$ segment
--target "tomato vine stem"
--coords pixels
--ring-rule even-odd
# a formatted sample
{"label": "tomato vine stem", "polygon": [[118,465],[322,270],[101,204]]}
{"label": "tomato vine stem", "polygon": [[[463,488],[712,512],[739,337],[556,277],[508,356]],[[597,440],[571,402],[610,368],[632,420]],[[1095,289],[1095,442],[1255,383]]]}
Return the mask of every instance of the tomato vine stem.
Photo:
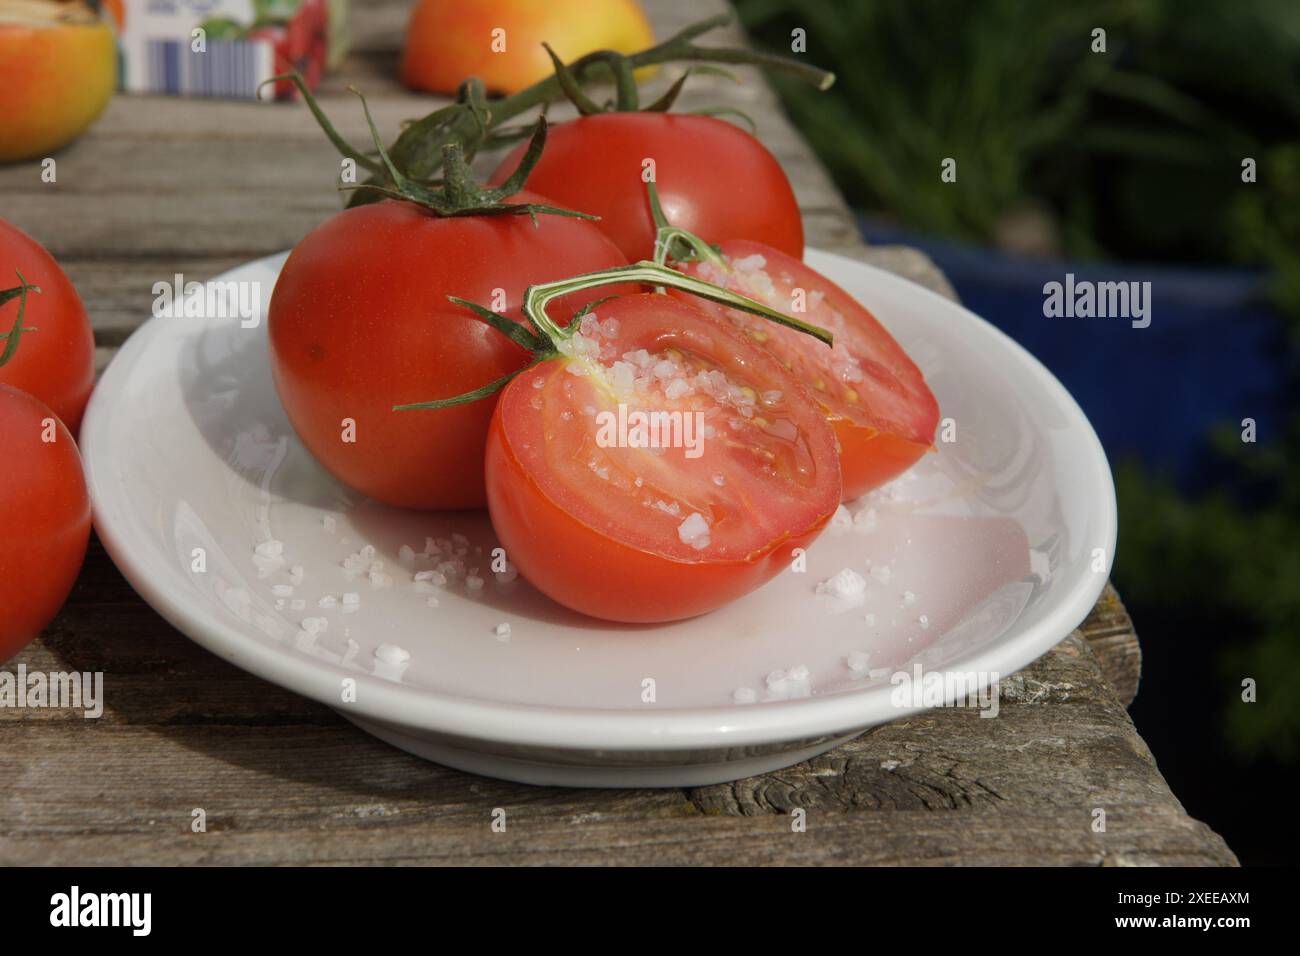
{"label": "tomato vine stem", "polygon": [[588,214],[542,203],[512,203],[505,201],[521,190],[529,174],[541,157],[547,135],[547,124],[544,116],[538,117],[528,146],[517,167],[503,183],[496,187],[480,187],[474,179],[460,143],[450,142],[443,145],[443,177],[440,189],[434,189],[408,178],[398,169],[385,149],[363,93],[350,86],[349,90],[360,98],[377,153],[392,185],[386,186],[370,182],[340,189],[370,190],[388,197],[417,203],[444,217],[527,214],[535,221],[539,213],[594,220],[599,218]]}
{"label": "tomato vine stem", "polygon": [[[591,52],[564,65],[551,53],[558,66],[555,74],[508,97],[487,99],[481,79],[471,78],[462,83],[456,101],[407,124],[388,150],[389,163],[353,146],[335,130],[301,76],[294,71],[266,81],[292,81],[335,149],[369,173],[372,179],[352,194],[349,206],[374,201],[384,193],[392,165],[410,182],[430,185],[444,165],[446,143],[460,143],[467,162],[485,145],[497,145],[517,137],[517,128],[502,128],[505,123],[561,97],[576,92],[580,112],[596,112],[602,109],[580,88],[583,84],[613,77],[617,91],[617,109],[637,109],[639,97],[633,73],[640,68],[677,62],[693,64],[687,72],[731,75],[715,64],[752,65],[802,79],[825,91],[834,83],[835,75],[796,58],[747,49],[696,45],[695,39],[732,21],[731,13],[717,15],[688,26],[666,40],[628,56],[609,49]],[[684,76],[647,110],[660,111],[670,108],[680,91]]]}
{"label": "tomato vine stem", "polygon": [[555,299],[602,286],[629,282],[677,289],[710,301],[753,314],[812,336],[829,346],[833,344],[833,336],[829,331],[782,313],[743,295],[650,261],[641,261],[634,264],[584,274],[570,278],[531,285],[525,290],[522,311],[538,331],[535,335],[505,317],[457,297],[449,297],[450,301],[468,308],[519,344],[530,347],[514,330],[519,329],[535,340],[533,360],[525,367],[472,391],[449,398],[394,406],[393,411],[441,409],[480,400],[498,392],[518,375],[542,361],[560,354],[560,343],[577,333],[579,318],[595,306],[590,304],[565,326],[558,324],[547,312],[547,306]]}
{"label": "tomato vine stem", "polygon": [[724,266],[725,262],[719,251],[700,237],[683,228],[672,226],[667,219],[659,199],[656,184],[651,180],[647,185],[647,192],[653,220],[656,226],[656,234],[653,262],[664,266],[671,253],[671,247],[674,242],[682,242],[690,249],[690,253],[684,256],[674,255],[671,257],[680,261],[690,258],[704,259],[718,266]]}
{"label": "tomato vine stem", "polygon": [[19,300],[17,316],[9,332],[0,334],[0,340],[6,343],[0,355],[0,367],[6,365],[16,353],[21,337],[26,333],[38,331],[33,327],[26,327],[23,323],[29,292],[41,293],[40,288],[27,282],[21,271],[15,270],[20,286],[0,291],[0,307],[16,296]]}

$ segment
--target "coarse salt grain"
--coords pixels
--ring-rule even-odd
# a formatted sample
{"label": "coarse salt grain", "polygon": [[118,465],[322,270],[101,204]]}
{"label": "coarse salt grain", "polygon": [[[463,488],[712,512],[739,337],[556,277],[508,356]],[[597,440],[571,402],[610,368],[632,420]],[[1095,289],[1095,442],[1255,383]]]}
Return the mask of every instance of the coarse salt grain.
{"label": "coarse salt grain", "polygon": [[787,671],[778,670],[769,673],[765,679],[767,690],[765,700],[780,700],[810,697],[812,692],[808,681],[809,673],[807,666],[799,665]]}
{"label": "coarse salt grain", "polygon": [[706,548],[710,542],[710,531],[709,524],[699,512],[692,512],[678,527],[678,536],[682,542],[698,550]]}
{"label": "coarse salt grain", "polygon": [[382,662],[393,665],[399,665],[410,661],[410,653],[402,647],[384,642],[375,649],[374,656]]}
{"label": "coarse salt grain", "polygon": [[878,525],[878,516],[875,508],[869,506],[859,510],[853,518],[854,529],[860,533],[868,533],[875,530]]}
{"label": "coarse salt grain", "polygon": [[849,599],[861,596],[866,591],[866,579],[851,568],[844,568],[832,577],[816,585],[816,593],[825,594],[837,599]]}

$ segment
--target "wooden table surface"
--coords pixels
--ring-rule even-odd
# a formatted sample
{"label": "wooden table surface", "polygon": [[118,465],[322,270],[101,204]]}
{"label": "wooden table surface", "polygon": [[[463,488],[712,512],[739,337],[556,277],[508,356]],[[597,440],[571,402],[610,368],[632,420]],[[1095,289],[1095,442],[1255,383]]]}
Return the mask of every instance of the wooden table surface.
{"label": "wooden table surface", "polygon": [[[174,863],[531,863],[1234,864],[1236,859],[1220,837],[1183,811],[1125,711],[1139,685],[1140,651],[1130,620],[1110,586],[1083,626],[1004,686],[999,720],[983,720],[974,709],[941,709],[886,725],[803,765],[730,784],[687,789],[606,791],[537,788],[474,777],[419,760],[369,737],[326,708],[241,672],[186,640],[138,598],[94,541],[70,603],[42,637],[5,669],[104,671],[106,706],[102,719],[86,720],[68,711],[0,709],[0,863],[116,864]],[[286,249],[337,209],[338,158],[302,106],[120,96],[89,134],[57,156],[57,183],[42,183],[38,163],[0,168],[0,215],[37,237],[64,264],[93,317],[101,365],[150,312],[153,283],[179,272],[200,282],[252,258]],[[685,104],[739,104],[795,182],[811,244],[858,257],[952,295],[928,259],[911,249],[862,247],[843,201],[758,74],[742,69],[743,85],[701,76],[684,98]],[[386,135],[438,103],[403,90],[394,80],[407,9],[405,0],[353,0],[353,56],[326,84],[323,99],[344,135],[361,142],[364,125],[348,84],[363,88]],[[647,0],[659,37],[722,8],[722,0]],[[507,832],[493,833],[491,813],[497,806],[508,810]],[[744,42],[737,27],[709,36],[709,42]],[[191,832],[195,808],[206,811],[207,832]],[[790,826],[794,809],[806,810],[806,833]],[[1096,808],[1105,809],[1105,833],[1093,829]]]}

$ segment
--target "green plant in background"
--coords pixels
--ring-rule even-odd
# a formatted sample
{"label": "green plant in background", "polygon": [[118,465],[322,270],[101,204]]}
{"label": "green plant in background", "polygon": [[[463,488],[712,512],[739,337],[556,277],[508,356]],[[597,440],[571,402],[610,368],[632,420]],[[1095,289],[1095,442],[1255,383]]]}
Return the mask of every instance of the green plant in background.
{"label": "green plant in background", "polygon": [[[1290,333],[1292,395],[1300,395],[1300,5],[1293,0],[1237,0],[1233,3],[1139,0],[1052,4],[1028,0],[987,0],[974,6],[944,0],[737,0],[743,19],[760,44],[788,51],[793,29],[806,30],[808,57],[838,74],[834,89],[816,94],[773,77],[786,106],[852,203],[932,235],[1070,256],[1256,265],[1267,269],[1276,306]],[[1260,435],[1260,444],[1243,444],[1236,425],[1213,439],[1234,480],[1218,492],[1187,500],[1166,480],[1129,461],[1115,469],[1122,521],[1115,577],[1130,604],[1182,621],[1223,623],[1225,650],[1219,662],[1228,691],[1249,675],[1262,683],[1256,705],[1226,707],[1228,740],[1242,755],[1294,758],[1300,745],[1300,590],[1300,418],[1297,411],[1281,436]],[[941,182],[940,161],[957,158],[957,182]],[[1244,157],[1257,160],[1257,182],[1241,182]],[[1092,30],[1106,29],[1106,54],[1092,52]]]}
{"label": "green plant in background", "polygon": [[[961,17],[952,3],[836,2],[829,0],[744,0],[738,5],[746,24],[764,40],[789,43],[791,30],[807,30],[810,57],[835,66],[839,83],[832,91],[814,96],[777,80],[777,86],[791,112],[853,204],[891,213],[910,226],[948,237],[982,240],[991,238],[1000,217],[1026,203],[1037,157],[1047,153],[1067,159],[1076,150],[1070,136],[1079,129],[1091,89],[1113,68],[1111,59],[1090,56],[1086,41],[1096,13],[1073,4],[1039,4],[1002,0],[980,4],[977,16]],[[939,187],[939,162],[950,155],[958,160],[957,182]],[[1124,4],[1107,2],[1113,16]]]}

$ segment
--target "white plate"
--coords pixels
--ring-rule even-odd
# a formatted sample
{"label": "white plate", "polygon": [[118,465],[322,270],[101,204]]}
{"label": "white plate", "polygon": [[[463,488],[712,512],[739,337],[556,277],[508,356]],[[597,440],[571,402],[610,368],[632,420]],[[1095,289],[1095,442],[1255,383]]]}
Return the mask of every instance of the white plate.
{"label": "white plate", "polygon": [[[121,348],[95,392],[81,433],[98,534],[131,585],[172,624],[206,648],[254,674],[333,706],[365,729],[407,750],[460,769],[534,783],[592,786],[681,786],[728,780],[793,764],[871,727],[920,709],[896,674],[970,674],[982,684],[1026,666],[1070,632],[1090,610],[1107,578],[1116,535],[1115,491],[1102,447],[1074,400],[1036,360],[995,328],[953,303],[899,277],[845,258],[810,249],[806,259],[869,306],[919,364],[957,433],[902,479],[851,508],[876,510],[875,528],[829,530],[809,551],[806,572],[789,571],[740,602],[695,620],[657,627],[612,626],[561,609],[520,580],[503,587],[487,567],[494,542],[487,516],[408,512],[376,506],[347,491],[316,465],[289,428],[269,376],[264,318],[252,329],[235,319],[152,318]],[[465,534],[486,584],[475,597],[459,582],[438,593],[439,607],[430,607],[399,560],[399,548],[454,532]],[[815,586],[846,566],[865,574],[869,566],[892,568],[888,584],[871,577],[863,606],[838,607]],[[365,544],[373,544],[395,583],[382,589],[349,577],[340,562]],[[220,280],[259,283],[266,304],[284,256],[239,266]],[[270,537],[285,543],[285,566],[268,574],[254,560],[254,546]],[[358,611],[320,610],[321,596],[358,593]],[[330,620],[315,642],[300,639],[300,621],[311,615]],[[808,679],[767,682],[769,673],[807,667]],[[291,596],[276,597],[296,564],[305,574]],[[865,651],[873,674],[854,673],[846,660]],[[756,703],[735,703],[740,687],[754,690]],[[404,648],[410,660],[399,662],[382,645]],[[509,640],[498,639],[496,625],[509,622]]]}

